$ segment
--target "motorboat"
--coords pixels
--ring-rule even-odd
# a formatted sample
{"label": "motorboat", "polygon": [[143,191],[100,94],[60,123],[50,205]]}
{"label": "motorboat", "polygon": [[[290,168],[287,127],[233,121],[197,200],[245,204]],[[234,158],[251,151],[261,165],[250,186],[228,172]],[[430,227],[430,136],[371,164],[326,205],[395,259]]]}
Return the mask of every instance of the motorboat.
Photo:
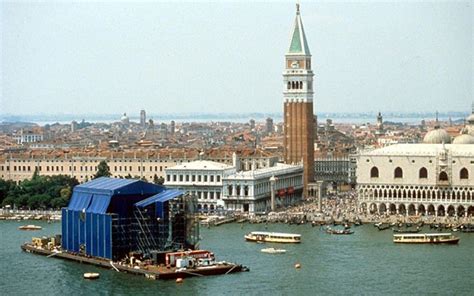
{"label": "motorboat", "polygon": [[99,278],[100,274],[98,273],[84,273],[83,277],[86,279],[95,279]]}
{"label": "motorboat", "polygon": [[354,233],[355,232],[347,228],[343,229],[337,229],[327,228],[326,231],[326,233],[330,234],[339,235],[349,235]]}
{"label": "motorboat", "polygon": [[265,253],[274,254],[279,254],[286,253],[286,250],[284,249],[278,249],[271,247],[273,248],[267,248],[261,249],[261,252]]}
{"label": "motorboat", "polygon": [[299,234],[287,233],[269,232],[259,231],[255,231],[249,233],[244,236],[247,241],[258,242],[285,243],[301,243],[301,235]]}
{"label": "motorboat", "polygon": [[456,244],[459,242],[460,238],[449,233],[418,233],[416,234],[409,233],[405,234],[393,234],[393,242],[396,243],[422,244]]}
{"label": "motorboat", "polygon": [[42,228],[41,226],[33,225],[24,225],[17,228],[20,230],[41,230]]}

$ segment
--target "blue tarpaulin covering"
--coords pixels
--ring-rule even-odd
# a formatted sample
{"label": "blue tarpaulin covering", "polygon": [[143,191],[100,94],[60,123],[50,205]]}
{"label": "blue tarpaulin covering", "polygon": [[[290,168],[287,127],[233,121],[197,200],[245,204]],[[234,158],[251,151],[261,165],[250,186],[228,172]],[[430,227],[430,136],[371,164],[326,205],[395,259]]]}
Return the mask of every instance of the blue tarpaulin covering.
{"label": "blue tarpaulin covering", "polygon": [[[166,189],[164,186],[157,185],[139,180],[127,179],[118,179],[102,177],[77,186],[75,187],[68,207],[62,210],[62,247],[66,250],[76,252],[84,252],[89,255],[112,259],[115,255],[116,250],[113,244],[113,226],[117,227],[120,218],[127,222],[133,211],[133,206],[136,202],[158,194]],[[114,216],[116,220],[111,220]]]}
{"label": "blue tarpaulin covering", "polygon": [[68,210],[82,211],[94,213],[106,213],[112,198],[114,196],[132,195],[136,197],[154,195],[163,191],[166,187],[145,182],[140,180],[128,179],[118,179],[101,177],[75,187],[73,193],[71,200],[68,207]]}
{"label": "blue tarpaulin covering", "polygon": [[94,194],[91,202],[90,205],[86,211],[88,212],[95,213],[106,213],[111,200],[112,196],[107,194]]}
{"label": "blue tarpaulin covering", "polygon": [[170,200],[179,196],[185,193],[185,191],[174,189],[169,189],[171,190],[166,190],[158,194],[152,196],[139,202],[135,203],[135,206],[140,207],[145,207],[154,203],[159,202],[164,202]]}
{"label": "blue tarpaulin covering", "polygon": [[83,209],[87,209],[89,206],[90,202],[92,198],[92,194],[86,194],[78,192],[74,192],[71,198],[68,208],[70,210],[82,211]]}

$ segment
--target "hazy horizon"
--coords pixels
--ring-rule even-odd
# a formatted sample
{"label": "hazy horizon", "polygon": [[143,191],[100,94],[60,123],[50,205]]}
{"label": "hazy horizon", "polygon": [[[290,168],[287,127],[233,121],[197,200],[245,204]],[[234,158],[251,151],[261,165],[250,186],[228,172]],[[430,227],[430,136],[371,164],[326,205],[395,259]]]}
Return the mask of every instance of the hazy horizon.
{"label": "hazy horizon", "polygon": [[[282,75],[284,60],[295,15],[294,1],[273,3],[128,3],[1,2],[1,10],[0,115],[69,114],[137,114],[144,108],[148,114],[199,113],[282,113]],[[307,2],[301,4],[302,19],[312,56],[315,75],[315,113],[380,112],[416,113],[421,112],[470,112],[473,99],[473,1],[445,2],[379,2]]]}

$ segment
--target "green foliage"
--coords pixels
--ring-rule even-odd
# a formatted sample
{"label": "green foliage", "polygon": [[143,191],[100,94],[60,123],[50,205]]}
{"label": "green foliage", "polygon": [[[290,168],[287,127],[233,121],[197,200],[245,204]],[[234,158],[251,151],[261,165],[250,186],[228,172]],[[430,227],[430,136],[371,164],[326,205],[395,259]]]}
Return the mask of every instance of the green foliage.
{"label": "green foliage", "polygon": [[99,163],[97,172],[94,176],[93,178],[105,177],[109,177],[111,176],[110,169],[105,160],[104,160]]}
{"label": "green foliage", "polygon": [[163,185],[165,180],[164,179],[163,177],[159,177],[155,174],[154,173],[153,182],[154,184]]}
{"label": "green foliage", "polygon": [[32,178],[32,179],[23,181],[16,185],[13,181],[7,181],[0,179],[0,204],[3,206],[8,205],[15,206],[18,208],[41,209],[53,208],[58,209],[67,205],[71,196],[73,187],[80,183],[75,178],[64,175],[48,176],[41,176],[35,173]]}

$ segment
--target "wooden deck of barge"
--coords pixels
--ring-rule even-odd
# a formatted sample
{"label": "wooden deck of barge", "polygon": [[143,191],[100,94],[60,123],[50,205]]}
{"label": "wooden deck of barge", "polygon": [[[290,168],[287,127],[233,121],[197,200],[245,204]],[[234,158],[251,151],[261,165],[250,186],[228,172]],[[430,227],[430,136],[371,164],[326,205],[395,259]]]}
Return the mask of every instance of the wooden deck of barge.
{"label": "wooden deck of barge", "polygon": [[101,258],[87,257],[62,251],[63,252],[54,252],[50,250],[42,248],[38,248],[30,244],[26,243],[20,246],[23,251],[49,257],[54,257],[74,261],[81,263],[88,264],[110,269],[112,268],[119,272],[124,272],[132,274],[144,276],[151,279],[172,279],[196,276],[200,276],[219,275],[244,271],[248,271],[248,268],[232,263],[222,263],[210,266],[206,266],[194,268],[182,269],[179,270],[174,267],[168,267],[153,265],[147,265],[139,269],[112,262]]}

